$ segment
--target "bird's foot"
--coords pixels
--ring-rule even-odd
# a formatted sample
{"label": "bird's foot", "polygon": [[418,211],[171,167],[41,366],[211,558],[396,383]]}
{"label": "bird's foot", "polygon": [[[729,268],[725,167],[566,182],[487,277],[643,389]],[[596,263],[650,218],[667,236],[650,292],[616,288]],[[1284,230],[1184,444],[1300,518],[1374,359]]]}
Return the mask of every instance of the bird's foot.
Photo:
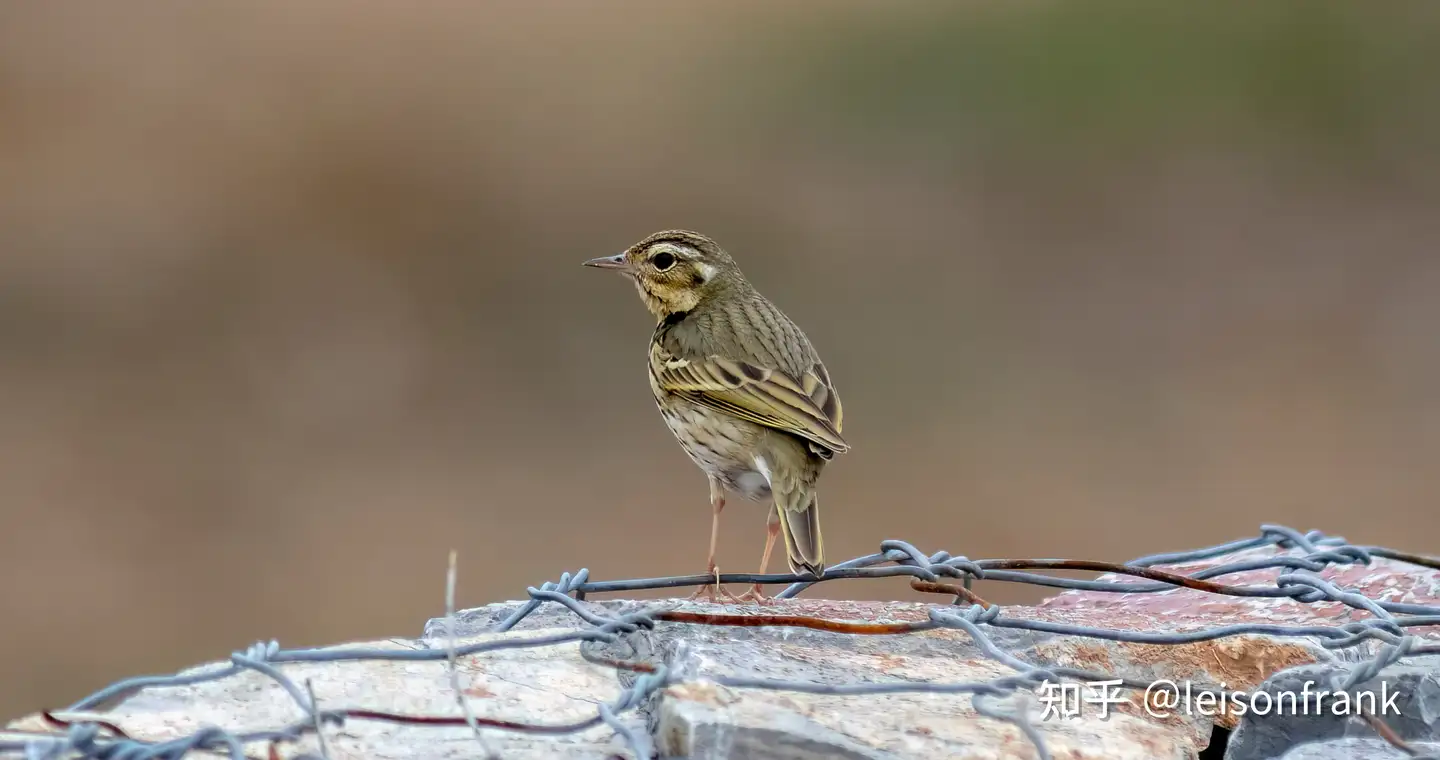
{"label": "bird's foot", "polygon": [[712,562],[707,569],[707,573],[715,577],[715,582],[699,588],[686,598],[690,601],[707,601],[713,603],[739,603],[743,600],[727,590],[720,584],[718,568]]}
{"label": "bird's foot", "polygon": [[687,601],[698,601],[717,602],[717,591],[721,588],[717,585],[706,585],[696,589],[693,593],[686,597]]}
{"label": "bird's foot", "polygon": [[766,595],[759,584],[755,584],[747,591],[736,597],[737,601],[743,603],[751,603],[763,606],[770,606],[778,603],[778,599]]}

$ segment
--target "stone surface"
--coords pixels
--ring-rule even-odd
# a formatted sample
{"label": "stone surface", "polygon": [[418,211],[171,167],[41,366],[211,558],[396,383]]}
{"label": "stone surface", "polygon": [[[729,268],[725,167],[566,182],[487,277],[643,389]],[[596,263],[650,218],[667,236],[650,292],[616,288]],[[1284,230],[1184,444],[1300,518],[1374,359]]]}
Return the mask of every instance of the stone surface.
{"label": "stone surface", "polygon": [[[615,699],[621,691],[613,670],[581,660],[577,643],[537,649],[514,649],[480,654],[460,661],[461,682],[476,712],[487,717],[532,722],[558,723],[582,720],[596,715],[596,703]],[[253,671],[187,687],[149,688],[104,715],[138,741],[165,741],[189,735],[211,725],[237,733],[282,728],[305,718],[299,707],[276,682]],[[366,660],[283,665],[279,667],[300,686],[310,679],[321,709],[361,708],[417,715],[461,716],[444,661],[418,662]],[[468,727],[403,726],[391,723],[351,720],[341,728],[327,728],[326,737],[330,760],[390,758],[483,758]],[[485,739],[506,758],[554,758],[566,760],[605,758],[621,752],[623,746],[609,728],[602,726],[574,735],[545,736],[485,730]],[[423,642],[387,640],[358,643],[352,646],[397,649],[425,646]],[[458,644],[497,638],[526,638],[557,632],[540,630],[521,635],[487,634],[459,639]],[[283,757],[319,750],[313,737],[284,748]],[[33,716],[10,726],[15,730],[43,730],[44,722]],[[623,717],[643,733],[643,721],[634,714]],[[264,745],[251,748],[251,756],[260,757]],[[214,664],[186,672],[222,667]]]}
{"label": "stone surface", "polygon": [[[704,626],[663,623],[598,649],[603,658],[662,662],[681,679],[620,718],[634,731],[651,734],[661,754],[695,758],[851,758],[858,760],[921,758],[1037,758],[1034,747],[1015,724],[978,714],[967,694],[904,692],[879,695],[835,695],[744,687],[735,679],[765,679],[829,685],[853,684],[986,682],[1013,674],[1008,667],[987,657],[962,630],[867,636],[789,627]],[[1247,635],[1178,646],[1124,643],[987,625],[991,640],[1005,652],[1035,665],[1071,667],[1144,681],[1160,679],[1247,690],[1313,671],[1328,654],[1313,639]],[[1056,758],[1195,758],[1210,739],[1213,722],[1236,729],[1230,760],[1278,757],[1287,752],[1331,751],[1338,740],[1375,738],[1366,726],[1346,724],[1343,731],[1282,723],[1236,724],[1235,715],[1152,717],[1142,707],[1140,695],[1122,691],[1125,698],[1104,721],[1090,704],[1079,719],[1042,718],[1043,709],[1033,696],[993,700],[992,706],[1024,709]],[[586,660],[574,643],[535,649],[507,649],[461,659],[469,706],[479,716],[551,724],[587,719],[633,684],[636,674]],[[1337,625],[1366,617],[1335,603],[1306,605],[1289,599],[1233,598],[1182,589],[1149,594],[1061,593],[1033,607],[1005,607],[1001,618],[1145,632],[1189,631],[1243,622]],[[149,688],[104,716],[145,741],[179,738],[211,724],[238,731],[281,728],[301,718],[300,710],[274,682],[255,673],[183,688]],[[299,683],[311,678],[322,708],[365,708],[411,714],[459,716],[443,662],[389,662],[372,660],[280,666]],[[355,720],[327,733],[331,759],[482,757],[468,729],[406,726]],[[673,608],[729,614],[801,615],[836,620],[879,622],[926,620],[935,604],[859,602],[803,598],[760,607],[665,602]],[[604,724],[574,735],[538,735],[486,730],[484,737],[508,759],[628,757],[626,745]],[[1327,569],[1321,576],[1376,598],[1418,603],[1440,601],[1440,573],[1382,560],[1371,565]],[[527,639],[586,627],[573,614],[555,605],[544,606],[508,634],[487,633],[520,604],[512,601],[458,613],[458,640]],[[1408,685],[1409,701],[1400,707],[1411,723],[1434,725],[1439,711],[1431,658],[1420,658],[1383,676]],[[443,649],[445,628],[439,620],[428,623],[421,639],[378,642],[377,647]],[[1224,583],[1273,585],[1277,571],[1266,569],[1215,579]],[[1168,569],[1190,572],[1210,565],[1275,553],[1268,547]],[[638,609],[640,602],[591,600],[585,606],[604,615]],[[285,758],[317,747],[309,740],[283,749]],[[34,717],[12,725],[13,730],[44,731]],[[1428,735],[1390,720],[1403,735],[1423,741]],[[1353,661],[1369,655],[1368,649],[1336,653]],[[1297,742],[1323,738],[1327,743],[1298,750]],[[1411,631],[1433,638],[1435,629]]]}
{"label": "stone surface", "polygon": [[[989,759],[1037,757],[1032,744],[1010,723],[976,714],[968,695],[909,693],[880,695],[832,696],[720,686],[713,681],[726,677],[775,679],[826,684],[918,682],[986,682],[1014,672],[984,656],[963,631],[939,630],[899,635],[863,636],[797,628],[661,625],[654,631],[636,635],[638,648],[655,653],[688,682],[665,689],[651,715],[661,753],[697,758],[856,758],[873,759],[947,757]],[[1084,760],[1107,758],[1191,758],[1201,746],[1187,724],[1159,725],[1128,715],[1114,715],[1108,720],[1041,720],[1044,708],[1032,701],[1028,712],[1055,756]],[[731,614],[798,614],[830,619],[896,622],[928,619],[929,604],[799,600],[766,607],[686,604],[683,609]],[[464,612],[457,624],[460,630],[484,630],[510,613],[511,605],[496,605]],[[1024,631],[996,631],[994,639],[1009,651],[1021,650],[1046,636]],[[555,628],[572,615],[555,607],[545,607],[518,628]],[[595,603],[613,613],[629,608],[631,603]],[[439,619],[427,627],[427,634],[438,636],[445,628]],[[615,658],[634,656],[627,644]]]}
{"label": "stone surface", "polygon": [[[720,678],[761,676],[795,681],[839,684],[896,682],[986,682],[1013,674],[1010,669],[985,657],[962,631],[942,630],[896,636],[860,636],[791,629],[714,628],[676,632],[682,637],[665,647],[674,665],[700,682],[667,688],[659,705],[661,748],[668,753],[698,757],[901,757],[1034,758],[1034,748],[1015,725],[977,714],[968,695],[912,693],[859,696],[818,696],[766,690],[725,688],[706,683]],[[1113,715],[1108,719],[1042,720],[1042,707],[1031,700],[1023,703],[1054,756],[1074,758],[1188,758],[1196,752],[1195,737],[1182,726],[1158,726],[1127,715]],[[771,737],[782,735],[793,739],[782,751]]]}
{"label": "stone surface", "polygon": [[[1279,760],[1407,760],[1412,756],[1378,738],[1347,738],[1328,741],[1310,742],[1296,747],[1285,753]],[[1431,755],[1440,756],[1440,744],[1412,744],[1411,748]]]}
{"label": "stone surface", "polygon": [[[1336,625],[1367,619],[1370,615],[1337,602],[1303,603],[1290,598],[1231,597],[1185,588],[1142,594],[1066,591],[1040,602],[1039,609],[1053,612],[1072,611],[1087,619],[1101,618],[1123,627],[1141,629],[1161,623],[1176,630],[1191,630],[1229,623],[1269,623],[1285,625],[1325,624]],[[1370,565],[1332,565],[1317,574],[1320,578],[1378,601],[1423,604],[1440,604],[1440,571],[1377,557]],[[1188,574],[1222,564],[1272,557],[1277,555],[1304,556],[1299,550],[1279,552],[1271,546],[1228,554],[1211,560],[1156,567],[1171,573]],[[1274,586],[1281,570],[1269,569],[1235,573],[1208,580],[1231,585]],[[1411,632],[1434,637],[1440,633],[1436,628],[1416,628]],[[1104,574],[1103,579],[1143,582],[1139,579]]]}
{"label": "stone surface", "polygon": [[[1225,760],[1269,760],[1300,744],[1320,740],[1373,735],[1374,731],[1350,716],[1354,710],[1341,707],[1342,715],[1335,715],[1337,702],[1331,695],[1322,702],[1302,701],[1296,696],[1297,709],[1287,706],[1283,714],[1273,711],[1266,715],[1246,715],[1230,739]],[[1378,677],[1359,685],[1351,694],[1367,694],[1374,707],[1366,703],[1367,710],[1382,720],[1406,741],[1440,741],[1440,673],[1432,662],[1427,666],[1400,664],[1388,668]],[[1259,690],[1272,695],[1288,694],[1301,695],[1307,692],[1331,691],[1333,668],[1311,665],[1284,670],[1268,679]],[[1383,703],[1388,695],[1394,695],[1393,710],[1387,710]]]}

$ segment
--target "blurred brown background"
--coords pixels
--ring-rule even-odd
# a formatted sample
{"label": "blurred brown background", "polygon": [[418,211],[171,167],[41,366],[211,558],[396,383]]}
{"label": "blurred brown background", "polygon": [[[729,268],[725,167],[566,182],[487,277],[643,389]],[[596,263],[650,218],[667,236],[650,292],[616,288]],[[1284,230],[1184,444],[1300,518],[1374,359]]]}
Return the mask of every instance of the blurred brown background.
{"label": "blurred brown background", "polygon": [[[187,667],[271,636],[292,647],[415,633],[441,609],[447,550],[460,550],[462,605],[512,598],[562,571],[588,567],[597,579],[699,572],[709,523],[705,482],[660,424],[642,374],[649,319],[626,282],[578,265],[666,227],[712,234],[811,335],[841,387],[854,450],[828,469],[823,498],[829,558],[859,556],[891,536],[976,557],[1065,556],[1115,560],[1253,535],[1264,520],[1432,553],[1437,547],[1440,435],[1440,104],[1436,5],[1020,3],[711,2],[273,2],[3,5],[0,16],[0,716],[66,703],[118,677]],[[763,508],[738,500],[724,513],[721,568],[752,570],[763,543]],[[911,596],[897,580],[823,586],[820,595]],[[1030,591],[983,586],[1002,602],[1034,599]]]}

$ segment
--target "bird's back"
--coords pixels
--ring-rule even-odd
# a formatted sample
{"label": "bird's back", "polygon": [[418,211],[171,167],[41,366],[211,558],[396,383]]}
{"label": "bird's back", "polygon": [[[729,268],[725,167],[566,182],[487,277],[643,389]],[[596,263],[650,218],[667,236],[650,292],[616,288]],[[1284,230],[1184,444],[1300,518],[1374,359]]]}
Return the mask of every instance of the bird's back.
{"label": "bird's back", "polygon": [[740,297],[702,304],[657,337],[664,341],[663,347],[676,357],[691,359],[714,356],[750,363],[762,367],[780,370],[794,377],[801,377],[821,361],[807,336],[780,309],[759,294],[752,291]]}

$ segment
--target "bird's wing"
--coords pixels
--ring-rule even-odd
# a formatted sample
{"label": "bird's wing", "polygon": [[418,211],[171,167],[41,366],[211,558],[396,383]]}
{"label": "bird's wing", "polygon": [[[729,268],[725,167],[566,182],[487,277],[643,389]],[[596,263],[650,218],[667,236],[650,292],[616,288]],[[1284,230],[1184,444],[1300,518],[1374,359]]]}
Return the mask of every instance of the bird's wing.
{"label": "bird's wing", "polygon": [[844,453],[849,447],[841,435],[842,406],[823,365],[818,362],[797,378],[781,370],[718,356],[699,358],[668,357],[662,353],[653,357],[652,369],[659,387],[694,402],[740,418],[799,436],[837,453]]}

